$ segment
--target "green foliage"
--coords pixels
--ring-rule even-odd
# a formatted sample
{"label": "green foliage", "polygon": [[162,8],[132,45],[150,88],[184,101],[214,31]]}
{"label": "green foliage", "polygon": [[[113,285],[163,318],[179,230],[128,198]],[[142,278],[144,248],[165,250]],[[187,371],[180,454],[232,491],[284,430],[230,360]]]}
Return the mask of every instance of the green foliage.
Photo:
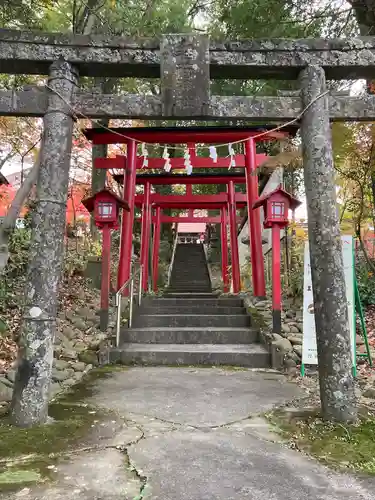
{"label": "green foliage", "polygon": [[31,231],[28,227],[23,229],[15,229],[12,234],[10,238],[9,245],[9,251],[10,255],[7,266],[6,270],[6,274],[10,277],[16,277],[22,275],[26,272],[29,258],[30,251],[30,247]]}
{"label": "green foliage", "polygon": [[368,265],[363,261],[358,261],[356,267],[356,275],[358,283],[358,287],[361,299],[361,301],[364,306],[371,305],[375,304],[375,281],[373,273],[369,269]]}
{"label": "green foliage", "polygon": [[304,266],[303,254],[296,254],[293,259],[293,267],[289,271],[288,281],[289,280],[287,291],[287,295],[294,298],[303,298]]}
{"label": "green foliage", "polygon": [[74,251],[70,251],[66,253],[64,261],[64,274],[67,279],[73,275],[82,274],[86,267],[87,263],[87,255]]}
{"label": "green foliage", "polygon": [[19,29],[28,29],[39,30],[44,28],[44,19],[45,13],[58,7],[58,2],[54,0],[2,0],[0,7],[0,27],[4,28]]}
{"label": "green foliage", "polygon": [[30,238],[31,232],[29,228],[23,229],[15,229],[10,237],[9,246],[9,259],[7,265],[0,277],[0,315],[4,315],[7,309],[15,307],[19,304],[19,289],[24,282],[29,258],[30,246]]}

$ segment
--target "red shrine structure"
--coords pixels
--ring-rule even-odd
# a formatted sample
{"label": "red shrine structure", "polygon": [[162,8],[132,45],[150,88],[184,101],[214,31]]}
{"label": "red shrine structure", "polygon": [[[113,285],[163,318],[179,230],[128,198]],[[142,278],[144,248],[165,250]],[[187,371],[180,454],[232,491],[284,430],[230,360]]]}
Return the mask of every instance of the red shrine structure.
{"label": "red shrine structure", "polygon": [[[120,257],[117,284],[118,290],[129,279],[131,270],[134,212],[136,207],[142,208],[141,227],[141,245],[140,260],[143,267],[142,284],[147,292],[149,277],[149,259],[152,224],[154,228],[152,242],[152,277],[153,289],[157,291],[158,263],[161,223],[195,222],[220,223],[222,278],[225,293],[230,289],[228,273],[228,226],[232,269],[232,293],[238,293],[241,287],[237,229],[238,225],[237,209],[247,207],[249,226],[253,295],[257,297],[265,297],[266,289],[262,245],[260,208],[252,208],[259,198],[258,176],[254,170],[268,158],[265,154],[256,152],[257,142],[277,141],[296,134],[297,127],[291,127],[276,131],[271,126],[263,127],[234,127],[120,128],[92,128],[84,130],[86,137],[94,144],[110,144],[123,143],[127,145],[127,154],[109,158],[96,158],[95,168],[124,172],[113,176],[123,187],[123,200],[130,210],[123,212],[121,234]],[[183,144],[187,149],[192,169],[190,175],[185,173],[186,163],[184,157],[176,157],[168,159],[169,172],[165,172],[166,158],[147,158],[137,155],[137,146],[142,144],[168,146],[183,151]],[[232,154],[227,156],[205,157],[196,154],[201,150],[209,151],[209,146],[227,146],[233,143],[243,143],[243,154]],[[186,184],[186,194],[163,195],[151,192],[151,187],[157,185],[173,185]],[[198,195],[192,193],[192,185],[212,184],[225,186],[220,194]],[[194,217],[195,209],[220,210],[220,217]],[[163,209],[182,209],[188,212],[188,216],[170,216],[163,213]],[[144,185],[143,194],[136,194],[136,185]],[[235,191],[235,185],[245,186],[245,193]]]}

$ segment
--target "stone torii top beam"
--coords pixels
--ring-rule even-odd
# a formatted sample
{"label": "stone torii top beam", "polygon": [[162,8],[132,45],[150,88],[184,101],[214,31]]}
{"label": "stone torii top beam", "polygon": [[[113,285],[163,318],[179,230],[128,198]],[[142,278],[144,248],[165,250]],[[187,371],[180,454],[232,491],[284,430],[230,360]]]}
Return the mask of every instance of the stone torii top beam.
{"label": "stone torii top beam", "polygon": [[[297,96],[220,96],[214,95],[210,97],[208,109],[200,118],[210,120],[246,119],[260,123],[289,121],[298,117],[302,110],[301,98]],[[172,118],[170,114],[164,112],[161,99],[157,96],[135,95],[131,94],[123,95],[109,95],[77,90],[72,99],[72,107],[78,117],[86,117],[95,119],[106,118],[162,119]],[[49,91],[43,87],[36,87],[26,90],[10,90],[0,91],[0,116],[20,116],[43,117],[47,110],[47,106]],[[335,121],[375,121],[375,96],[367,94],[360,97],[350,97],[332,94],[329,97],[329,104],[330,120]],[[180,118],[185,117],[183,112]]]}
{"label": "stone torii top beam", "polygon": [[[166,35],[160,39],[134,39],[101,35],[74,35],[6,30],[0,30],[0,72],[11,74],[48,74],[50,65],[55,61],[62,59],[76,66],[81,76],[95,76],[160,78],[162,61],[168,61],[167,53],[172,43],[175,51],[178,46],[189,44],[201,53],[189,56],[202,57],[208,65],[211,79],[231,78],[238,79],[296,79],[301,70],[309,65],[318,65],[324,69],[328,79],[347,79],[372,78],[375,59],[375,37],[368,37],[345,39],[281,39],[230,41],[216,42],[203,35]],[[177,50],[174,56],[178,62],[186,63],[187,55]],[[206,71],[202,70],[203,78]]]}

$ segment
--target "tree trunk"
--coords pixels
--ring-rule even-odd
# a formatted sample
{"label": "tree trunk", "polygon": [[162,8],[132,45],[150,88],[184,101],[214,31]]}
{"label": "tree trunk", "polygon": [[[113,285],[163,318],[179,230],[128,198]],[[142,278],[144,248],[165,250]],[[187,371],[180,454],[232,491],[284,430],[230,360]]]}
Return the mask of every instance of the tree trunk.
{"label": "tree trunk", "polygon": [[73,117],[68,113],[66,104],[61,97],[68,103],[72,101],[77,75],[69,63],[61,61],[52,64],[50,70],[49,86],[59,93],[50,92],[47,111],[44,117],[44,138],[37,186],[36,205],[33,213],[31,245],[27,284],[25,291],[25,305],[21,328],[21,339],[18,360],[18,369],[14,388],[11,414],[13,423],[19,426],[28,427],[46,423],[48,415],[48,399],[53,357],[53,342],[55,334],[58,294],[63,257],[63,246],[73,125]]}
{"label": "tree trunk", "polygon": [[33,166],[22,185],[17,192],[16,195],[11,204],[0,228],[0,275],[7,264],[9,257],[8,245],[10,234],[13,230],[20,212],[30,192],[36,181],[38,175],[40,160],[40,153],[39,153]]}
{"label": "tree trunk", "polygon": [[346,293],[339,224],[337,210],[328,105],[328,96],[318,97],[326,88],[324,70],[317,66],[310,66],[301,72],[300,78],[303,106],[311,105],[301,119],[301,132],[303,149],[304,173],[307,203],[311,271],[313,288],[321,403],[323,416],[327,420],[336,420],[342,422],[354,422],[357,417],[357,411],[352,372],[352,352],[350,339]]}

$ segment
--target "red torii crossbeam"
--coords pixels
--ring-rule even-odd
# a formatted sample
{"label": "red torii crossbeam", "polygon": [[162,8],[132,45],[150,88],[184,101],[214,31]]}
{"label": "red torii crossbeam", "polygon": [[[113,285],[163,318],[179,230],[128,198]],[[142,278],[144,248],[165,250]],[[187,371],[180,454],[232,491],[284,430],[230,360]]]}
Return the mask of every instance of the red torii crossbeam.
{"label": "red torii crossbeam", "polygon": [[[221,224],[222,220],[221,216],[206,216],[208,217],[200,216],[171,216],[162,214],[160,221],[161,223],[170,224],[176,223],[180,224],[185,223],[195,223],[216,224]],[[157,219],[156,215],[152,215],[152,223],[155,223]],[[142,216],[136,216],[134,220],[142,221]],[[243,217],[237,217],[236,222],[241,223]],[[161,207],[155,207],[158,208],[163,208]]]}
{"label": "red torii crossbeam", "polygon": [[[218,157],[215,163],[212,158],[195,156],[191,158],[191,163],[194,169],[213,168],[228,169],[230,165],[230,157]],[[95,168],[102,169],[125,169],[128,163],[126,155],[116,155],[115,157],[101,158],[96,158],[94,161]],[[136,170],[160,170],[164,169],[165,161],[163,158],[148,158],[148,167],[143,167],[143,157],[138,156],[136,160]],[[184,158],[170,158],[171,170],[185,170]],[[236,167],[245,167],[245,155],[241,154],[238,154],[234,156]],[[264,154],[256,154],[256,166],[258,167],[267,160],[268,156]]]}
{"label": "red torii crossbeam", "polygon": [[274,127],[270,126],[263,126],[261,127],[162,127],[106,128],[88,128],[83,131],[84,135],[94,144],[125,144],[129,142],[153,144],[209,144],[216,145],[250,140],[255,136],[257,142],[286,139],[291,133],[295,134],[295,128],[289,127],[284,127],[283,130],[274,131]]}

